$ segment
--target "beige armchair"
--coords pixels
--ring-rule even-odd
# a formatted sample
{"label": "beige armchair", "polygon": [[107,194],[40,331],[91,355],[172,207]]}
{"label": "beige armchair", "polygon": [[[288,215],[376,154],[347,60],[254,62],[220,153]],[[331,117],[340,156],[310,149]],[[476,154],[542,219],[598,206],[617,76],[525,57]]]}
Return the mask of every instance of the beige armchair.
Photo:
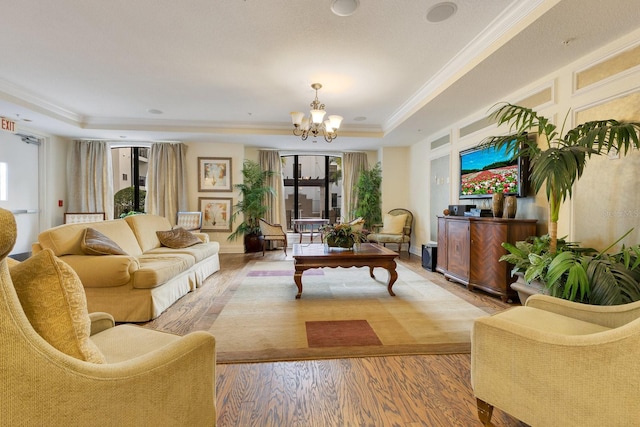
{"label": "beige armchair", "polygon": [[265,249],[267,242],[272,241],[279,241],[283,242],[284,253],[286,257],[287,251],[287,236],[285,232],[280,224],[272,224],[265,220],[266,219],[259,219],[259,223],[261,234],[260,238],[262,242],[263,257],[265,253]]}
{"label": "beige armchair", "polygon": [[[133,426],[214,426],[216,422],[215,397],[215,339],[207,332],[195,332],[182,337],[132,325],[114,326],[113,318],[105,313],[87,313],[81,284],[71,269],[47,249],[20,263],[13,263],[10,270],[6,257],[15,243],[16,233],[15,219],[9,211],[0,209],[0,372],[2,376],[0,391],[0,425],[75,426],[104,425]],[[59,302],[66,302],[62,314],[55,315]],[[30,292],[29,286],[37,288],[37,292]],[[49,308],[41,311],[41,305]]]}
{"label": "beige armchair", "polygon": [[202,225],[202,212],[190,212],[182,211],[177,213],[176,227],[180,227],[186,230],[191,231],[200,232]]}
{"label": "beige armchair", "polygon": [[75,223],[83,223],[98,222],[103,221],[107,218],[105,212],[89,212],[83,213],[65,212],[64,217],[64,224]]}
{"label": "beige armchair", "polygon": [[594,306],[576,303],[544,295],[534,295],[527,299],[526,306],[513,308],[475,321],[472,332],[471,379],[478,406],[478,414],[484,425],[489,425],[494,406],[532,426],[637,426],[640,413],[640,302],[616,306]]}
{"label": "beige armchair", "polygon": [[398,245],[398,252],[401,252],[403,243],[407,245],[407,251],[409,254],[413,221],[413,215],[409,210],[398,208],[389,211],[383,218],[383,224],[375,224],[371,233],[367,235],[368,242],[379,243],[386,247],[389,242]]}

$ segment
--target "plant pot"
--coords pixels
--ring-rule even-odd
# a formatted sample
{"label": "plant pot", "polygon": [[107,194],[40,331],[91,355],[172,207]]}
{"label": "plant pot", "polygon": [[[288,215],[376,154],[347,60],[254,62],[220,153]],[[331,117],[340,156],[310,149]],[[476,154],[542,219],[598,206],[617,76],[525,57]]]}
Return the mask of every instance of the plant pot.
{"label": "plant pot", "polygon": [[326,239],[327,246],[332,247],[349,249],[353,248],[355,241],[354,237],[341,237],[337,238],[328,236]]}
{"label": "plant pot", "polygon": [[516,282],[513,283],[509,286],[518,293],[518,296],[522,305],[525,305],[526,301],[530,295],[539,294],[549,295],[549,292],[545,285],[542,282],[535,280],[530,283],[526,282],[522,274],[516,274],[517,278]]}
{"label": "plant pot", "polygon": [[258,252],[262,251],[262,243],[259,238],[258,234],[246,234],[244,238],[245,253]]}

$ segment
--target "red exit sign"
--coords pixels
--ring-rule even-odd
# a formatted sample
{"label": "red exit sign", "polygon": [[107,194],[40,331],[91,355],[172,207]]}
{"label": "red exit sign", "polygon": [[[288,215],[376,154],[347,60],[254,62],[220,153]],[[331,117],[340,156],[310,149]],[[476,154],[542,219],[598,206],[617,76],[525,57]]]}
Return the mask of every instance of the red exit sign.
{"label": "red exit sign", "polygon": [[11,120],[5,118],[1,118],[1,128],[2,130],[15,133],[15,122]]}

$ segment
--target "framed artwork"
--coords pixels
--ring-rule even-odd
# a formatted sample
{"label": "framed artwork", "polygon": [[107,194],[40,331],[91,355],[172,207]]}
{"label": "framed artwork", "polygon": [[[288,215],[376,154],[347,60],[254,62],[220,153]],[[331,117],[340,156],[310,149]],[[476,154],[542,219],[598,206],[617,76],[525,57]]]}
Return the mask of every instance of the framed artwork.
{"label": "framed artwork", "polygon": [[202,192],[213,191],[232,191],[232,158],[212,158],[198,157],[198,191]]}
{"label": "framed artwork", "polygon": [[232,208],[232,198],[214,198],[202,197],[198,199],[199,201],[199,209],[203,214],[201,231],[231,231],[231,224],[230,219]]}

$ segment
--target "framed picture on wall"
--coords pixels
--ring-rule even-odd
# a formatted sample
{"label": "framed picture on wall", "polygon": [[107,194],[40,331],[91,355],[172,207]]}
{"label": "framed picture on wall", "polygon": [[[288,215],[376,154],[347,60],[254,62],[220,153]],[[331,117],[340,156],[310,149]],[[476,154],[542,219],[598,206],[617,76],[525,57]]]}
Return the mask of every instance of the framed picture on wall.
{"label": "framed picture on wall", "polygon": [[216,198],[202,197],[198,199],[199,201],[199,210],[203,213],[202,226],[201,231],[231,231],[231,226],[230,219],[232,207],[232,198]]}
{"label": "framed picture on wall", "polygon": [[232,191],[232,158],[212,158],[198,157],[198,191],[202,192],[213,191]]}

